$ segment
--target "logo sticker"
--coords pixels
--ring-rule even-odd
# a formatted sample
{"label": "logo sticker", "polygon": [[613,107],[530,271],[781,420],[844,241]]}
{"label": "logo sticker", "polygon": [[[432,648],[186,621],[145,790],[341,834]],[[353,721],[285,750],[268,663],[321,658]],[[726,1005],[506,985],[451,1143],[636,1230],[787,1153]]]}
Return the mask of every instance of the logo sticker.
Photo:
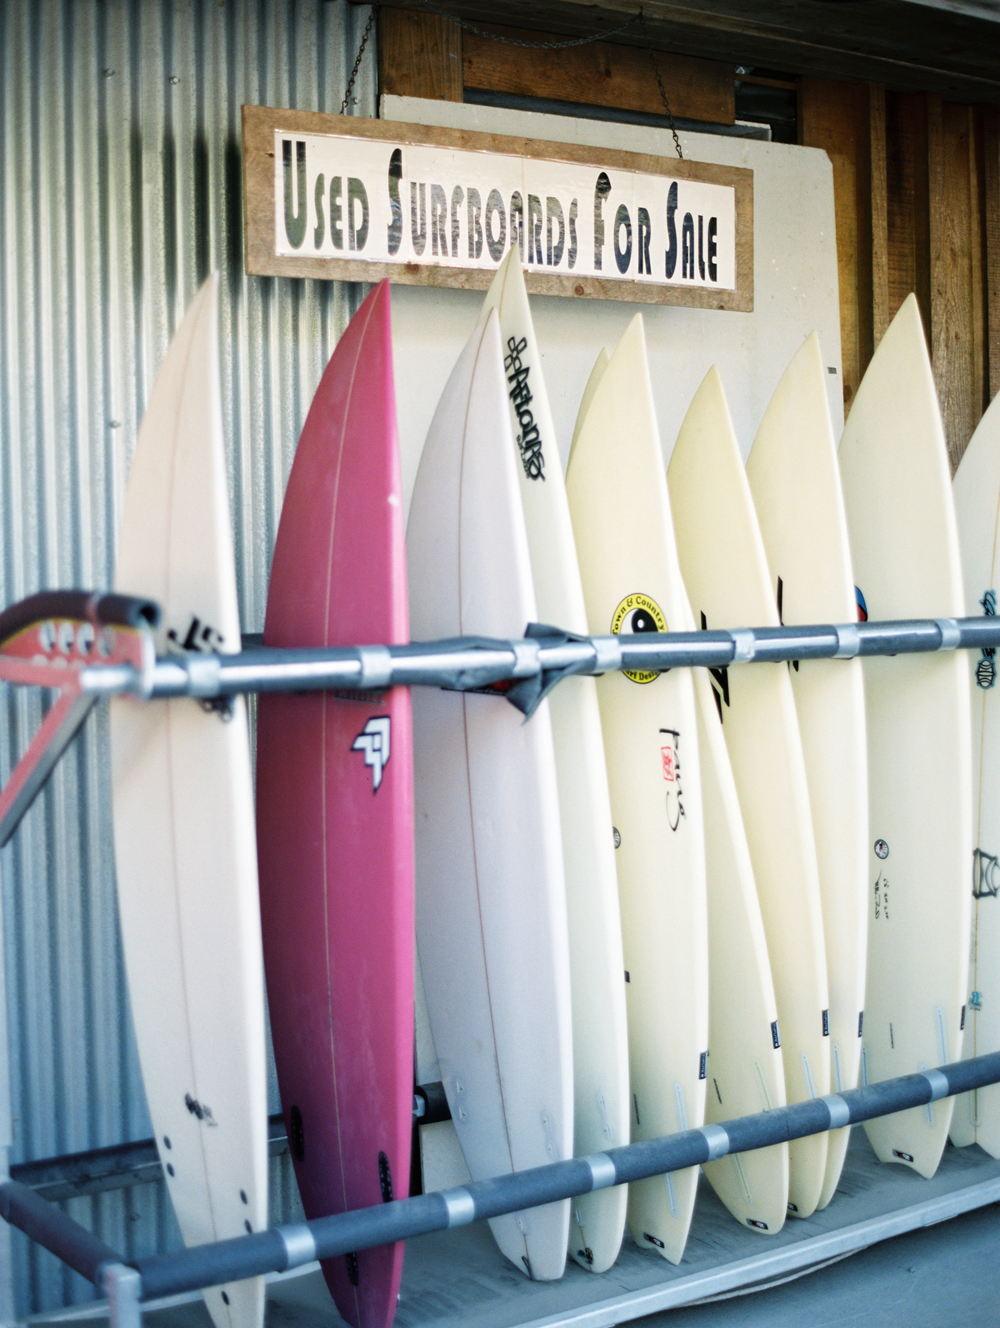
{"label": "logo sticker", "polygon": [[364,764],[373,769],[373,792],[377,791],[382,780],[383,771],[390,757],[390,720],[388,716],[370,718],[363,730],[352,743],[352,750],[364,752]]}
{"label": "logo sticker", "polygon": [[[994,647],[982,647],[981,656],[976,668],[976,682],[979,687],[985,690],[994,687],[996,675]],[[985,592],[983,598],[979,601],[985,616],[996,616],[996,592],[993,588]]]}
{"label": "logo sticker", "polygon": [[855,591],[858,621],[863,622],[868,621],[868,612],[866,602],[862,592],[859,587],[855,586]]}
{"label": "logo sticker", "polygon": [[1000,892],[1000,866],[997,856],[989,854],[976,847],[973,852],[973,894],[975,898],[997,897]]}
{"label": "logo sticker", "polygon": [[530,407],[534,397],[529,387],[530,365],[523,362],[522,358],[527,346],[526,336],[519,339],[509,337],[507,343],[507,353],[504,360],[504,367],[509,387],[509,397],[517,417],[520,430],[516,438],[526,476],[530,479],[544,481],[544,457],[538,424]]}
{"label": "logo sticker", "polygon": [[661,755],[664,781],[672,783],[675,781],[675,772],[674,751],[672,746],[661,748]]}
{"label": "logo sticker", "polygon": [[881,861],[888,857],[889,851],[888,845],[884,839],[877,839],[874,844],[874,852]]}
{"label": "logo sticker", "polygon": [[[666,618],[656,601],[644,594],[636,593],[626,597],[620,602],[613,615],[610,629],[612,634],[623,635],[663,632],[667,631]],[[659,677],[659,672],[642,670],[623,670],[624,676],[637,683],[648,683]]]}

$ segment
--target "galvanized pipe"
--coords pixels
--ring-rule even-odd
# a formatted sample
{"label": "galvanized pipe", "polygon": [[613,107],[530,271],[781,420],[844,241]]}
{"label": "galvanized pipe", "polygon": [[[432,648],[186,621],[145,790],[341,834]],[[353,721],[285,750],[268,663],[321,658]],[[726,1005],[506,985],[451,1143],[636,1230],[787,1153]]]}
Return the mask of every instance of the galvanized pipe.
{"label": "galvanized pipe", "polygon": [[[886,1115],[1000,1081],[1000,1051],[947,1066],[741,1118],[489,1180],[229,1240],[133,1261],[142,1281],[139,1299],[144,1301],[273,1272],[539,1205],[707,1162],[733,1152],[748,1151]],[[84,1229],[22,1185],[11,1181],[0,1185],[0,1214],[99,1285],[108,1268],[122,1260]]]}

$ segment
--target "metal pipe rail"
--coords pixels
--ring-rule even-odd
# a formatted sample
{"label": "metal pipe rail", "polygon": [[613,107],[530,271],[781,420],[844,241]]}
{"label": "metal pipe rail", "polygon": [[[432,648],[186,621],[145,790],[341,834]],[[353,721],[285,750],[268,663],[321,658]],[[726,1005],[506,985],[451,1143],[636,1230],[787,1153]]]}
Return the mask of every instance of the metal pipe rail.
{"label": "metal pipe rail", "polygon": [[0,1184],[0,1215],[109,1294],[112,1328],[132,1328],[138,1323],[140,1302],[273,1272],[283,1272],[318,1259],[326,1259],[712,1161],[729,1153],[752,1150],[864,1121],[1000,1082],[1000,1052],[681,1133],[450,1189],[174,1252],[127,1261],[55,1207],[15,1180]]}
{"label": "metal pipe rail", "polygon": [[94,665],[82,670],[81,689],[91,695],[126,691],[151,699],[187,696],[205,700],[251,692],[324,690],[377,691],[393,686],[434,686],[450,690],[496,690],[529,715],[558,680],[574,674],[598,674],[618,670],[661,671],[678,667],[726,668],[737,663],[864,657],[932,652],[960,648],[992,651],[1000,646],[1000,618],[977,618],[885,622],[586,637],[531,623],[524,639],[502,640],[465,637],[410,645],[296,649],[257,646],[234,654],[191,654],[158,658],[144,677],[131,665]]}

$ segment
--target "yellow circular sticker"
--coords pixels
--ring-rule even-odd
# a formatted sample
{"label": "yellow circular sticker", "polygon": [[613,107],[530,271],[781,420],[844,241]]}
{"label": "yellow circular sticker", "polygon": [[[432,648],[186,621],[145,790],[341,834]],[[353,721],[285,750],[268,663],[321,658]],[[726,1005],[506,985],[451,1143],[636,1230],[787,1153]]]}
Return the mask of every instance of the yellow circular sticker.
{"label": "yellow circular sticker", "polygon": [[[624,598],[619,604],[614,613],[611,624],[611,634],[622,635],[653,632],[667,632],[666,618],[656,601],[643,593],[635,593]],[[658,671],[623,670],[624,676],[637,683],[649,683],[659,676]]]}

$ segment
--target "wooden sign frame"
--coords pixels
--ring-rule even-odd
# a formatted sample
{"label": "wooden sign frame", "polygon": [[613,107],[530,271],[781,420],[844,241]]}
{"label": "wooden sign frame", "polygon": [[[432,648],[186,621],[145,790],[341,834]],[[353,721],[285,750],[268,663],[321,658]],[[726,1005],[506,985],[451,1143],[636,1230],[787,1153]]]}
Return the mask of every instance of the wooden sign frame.
{"label": "wooden sign frame", "polygon": [[370,260],[314,254],[279,254],[276,243],[275,133],[347,137],[500,154],[560,164],[569,163],[732,188],[735,207],[734,287],[667,284],[572,273],[553,274],[525,265],[526,288],[533,293],[749,312],[753,310],[753,172],[749,169],[585,146],[388,121],[246,105],[242,107],[245,263],[247,274],[372,282],[385,278],[401,284],[487,289],[496,269]]}

